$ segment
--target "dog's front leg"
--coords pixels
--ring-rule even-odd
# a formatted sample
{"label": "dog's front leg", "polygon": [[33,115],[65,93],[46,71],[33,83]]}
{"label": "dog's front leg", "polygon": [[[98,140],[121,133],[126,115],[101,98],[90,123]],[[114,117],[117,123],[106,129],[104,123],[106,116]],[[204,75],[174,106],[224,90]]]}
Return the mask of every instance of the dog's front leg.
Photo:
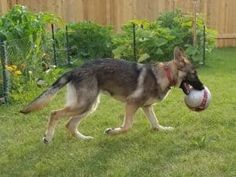
{"label": "dog's front leg", "polygon": [[142,108],[151,125],[152,127],[152,129],[157,130],[172,130],[175,128],[171,127],[165,127],[160,125],[158,120],[154,112],[153,107],[154,106],[146,106]]}
{"label": "dog's front leg", "polygon": [[134,115],[138,108],[138,106],[134,104],[131,104],[127,103],[125,108],[126,110],[126,112],[124,118],[123,123],[121,127],[113,128],[109,128],[105,130],[105,133],[108,134],[116,134],[120,133],[125,132],[131,128],[132,127]]}

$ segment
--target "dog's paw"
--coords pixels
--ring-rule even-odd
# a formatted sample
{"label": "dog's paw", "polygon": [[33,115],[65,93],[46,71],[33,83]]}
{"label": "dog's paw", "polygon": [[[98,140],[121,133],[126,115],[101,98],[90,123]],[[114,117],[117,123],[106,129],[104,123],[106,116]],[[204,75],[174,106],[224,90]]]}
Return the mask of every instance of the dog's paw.
{"label": "dog's paw", "polygon": [[95,138],[91,136],[87,136],[81,133],[77,130],[73,132],[74,131],[71,131],[68,127],[68,131],[69,129],[71,134],[72,135],[78,139],[83,140],[90,140]]}
{"label": "dog's paw", "polygon": [[154,130],[161,131],[172,131],[175,129],[173,127],[167,126],[166,127],[164,126],[159,125],[158,127],[153,128]]}
{"label": "dog's paw", "polygon": [[42,140],[44,144],[48,144],[52,141],[53,137],[49,134],[45,133],[42,139]]}
{"label": "dog's paw", "polygon": [[90,136],[86,136],[85,135],[84,140],[91,140],[95,138],[91,136]]}
{"label": "dog's paw", "polygon": [[122,127],[118,127],[116,128],[107,128],[104,133],[109,135],[113,135],[122,133],[128,130],[126,129],[125,129]]}
{"label": "dog's paw", "polygon": [[104,132],[104,134],[112,134],[112,133],[114,130],[114,128],[107,128]]}
{"label": "dog's paw", "polygon": [[83,140],[91,140],[95,138],[91,136],[87,136],[80,134],[81,135],[76,135],[77,138]]}
{"label": "dog's paw", "polygon": [[50,140],[49,140],[45,137],[44,136],[42,140],[44,144],[49,144]]}

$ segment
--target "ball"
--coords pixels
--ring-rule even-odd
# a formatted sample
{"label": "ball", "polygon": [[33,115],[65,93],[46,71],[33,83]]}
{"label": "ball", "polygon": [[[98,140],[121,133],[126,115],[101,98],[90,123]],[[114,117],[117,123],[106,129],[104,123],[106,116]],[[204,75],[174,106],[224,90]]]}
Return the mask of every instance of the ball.
{"label": "ball", "polygon": [[185,96],[184,100],[187,107],[194,111],[202,111],[206,109],[209,105],[211,101],[211,94],[209,90],[205,85],[203,90],[199,90],[191,89],[189,94]]}

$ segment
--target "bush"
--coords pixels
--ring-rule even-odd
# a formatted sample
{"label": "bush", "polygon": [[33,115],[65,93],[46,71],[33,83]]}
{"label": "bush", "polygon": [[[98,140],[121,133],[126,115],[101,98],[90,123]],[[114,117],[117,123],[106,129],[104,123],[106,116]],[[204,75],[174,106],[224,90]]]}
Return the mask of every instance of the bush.
{"label": "bush", "polygon": [[[161,14],[159,18],[155,21],[133,20],[124,25],[120,34],[117,34],[113,39],[114,48],[113,53],[115,58],[123,58],[131,60],[134,60],[133,51],[133,42],[132,25],[135,24],[136,26],[136,33],[137,55],[137,59],[139,62],[156,61],[163,61],[168,60],[173,57],[172,53],[175,46],[183,47],[194,62],[198,62],[201,60],[201,56],[203,45],[203,27],[204,23],[203,18],[199,17],[197,21],[197,45],[193,48],[192,33],[192,15],[183,15],[179,10],[172,12],[168,12]],[[207,28],[206,33],[206,51],[209,52],[215,47],[215,31]]]}
{"label": "bush", "polygon": [[[48,47],[47,45],[50,41],[48,37],[48,33],[46,29],[46,26],[51,23],[60,23],[60,19],[54,15],[47,13],[33,13],[23,6],[15,5],[9,12],[4,15],[0,17],[0,39],[6,42],[7,51],[7,55],[9,63],[6,67],[9,72],[11,76],[11,91],[19,94],[24,92],[28,87],[26,83],[28,82],[30,77],[32,79],[36,79],[40,77],[43,73],[42,61],[45,54],[44,49]],[[28,75],[30,71],[32,74]],[[3,59],[2,55],[0,59]],[[1,60],[3,65],[3,60]]]}
{"label": "bush", "polygon": [[[176,11],[164,13],[160,16],[157,22],[161,27],[170,29],[171,33],[171,34],[175,36],[175,44],[180,46],[184,48],[186,52],[191,58],[194,62],[198,62],[201,60],[201,56],[203,47],[203,40],[204,36],[203,35],[204,21],[203,16],[199,15],[196,22],[196,28],[197,42],[196,46],[193,46],[193,16],[191,15],[183,15],[183,14],[180,10],[176,10]],[[213,29],[206,28],[206,50],[207,52],[211,52],[214,47],[215,49],[216,37],[216,33]]]}
{"label": "bush", "polygon": [[154,22],[150,22],[141,20],[133,20],[128,23],[129,24],[124,25],[122,29],[122,33],[117,35],[113,40],[115,47],[113,51],[115,58],[122,58],[134,60],[133,53],[133,40],[132,27],[134,23],[136,26],[136,32],[137,58],[139,62],[154,60],[157,60],[162,61],[166,59],[168,59],[170,53],[172,53],[172,48],[170,45],[174,46],[173,42],[175,37],[171,34],[169,29],[165,28],[160,28],[160,25]]}
{"label": "bush", "polygon": [[[98,58],[111,57],[112,53],[112,42],[111,38],[112,34],[112,27],[108,26],[102,26],[95,23],[94,22],[84,21],[85,22],[75,23],[71,23],[67,25],[68,27],[68,39],[69,37],[68,44],[70,49],[69,52],[71,57],[86,59]],[[64,46],[60,46],[61,41],[65,41],[65,31],[66,30],[62,29],[57,31],[56,36],[58,46],[56,47],[65,47],[65,44]]]}
{"label": "bush", "polygon": [[20,55],[26,59],[31,59],[33,55],[41,54],[42,45],[48,40],[47,35],[46,26],[51,23],[59,23],[60,19],[53,14],[45,13],[39,12],[41,13],[34,13],[30,11],[24,6],[16,5],[6,14],[0,17],[0,39],[6,41],[10,44],[14,45],[17,59]]}

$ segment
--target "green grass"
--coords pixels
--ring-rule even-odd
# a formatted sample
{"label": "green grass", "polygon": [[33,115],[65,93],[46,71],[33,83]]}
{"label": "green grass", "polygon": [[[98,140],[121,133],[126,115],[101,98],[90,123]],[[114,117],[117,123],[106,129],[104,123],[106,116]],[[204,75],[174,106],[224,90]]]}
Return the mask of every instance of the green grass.
{"label": "green grass", "polygon": [[192,176],[197,177],[231,177],[236,176],[236,84],[236,48],[230,49],[217,49],[210,58],[207,58],[206,66],[199,69],[199,74],[201,79],[208,87],[211,91],[213,99],[211,105],[207,110],[200,113],[196,113],[189,110],[183,103],[183,95],[182,91],[178,89],[174,89],[167,99],[155,106],[155,111],[159,118],[161,124],[175,127],[175,131],[166,133],[151,131],[148,123],[141,111],[137,112],[133,128],[125,134],[114,136],[107,136],[102,133],[106,128],[118,126],[122,122],[123,112],[123,105],[116,101],[105,96],[102,97],[101,103],[98,109],[94,114],[90,116],[80,125],[80,129],[84,134],[94,136],[95,140],[87,141],[77,140],[68,133],[64,127],[66,120],[60,121],[56,130],[54,138],[52,143],[48,145],[43,144],[41,140],[45,130],[47,122],[47,117],[51,109],[57,108],[63,105],[64,97],[64,89],[56,98],[49,107],[39,112],[25,116],[18,113],[22,105],[0,106],[0,177],[33,176],[53,176],[57,177],[64,176],[89,176],[93,177],[116,176],[125,176],[188,177]]}

